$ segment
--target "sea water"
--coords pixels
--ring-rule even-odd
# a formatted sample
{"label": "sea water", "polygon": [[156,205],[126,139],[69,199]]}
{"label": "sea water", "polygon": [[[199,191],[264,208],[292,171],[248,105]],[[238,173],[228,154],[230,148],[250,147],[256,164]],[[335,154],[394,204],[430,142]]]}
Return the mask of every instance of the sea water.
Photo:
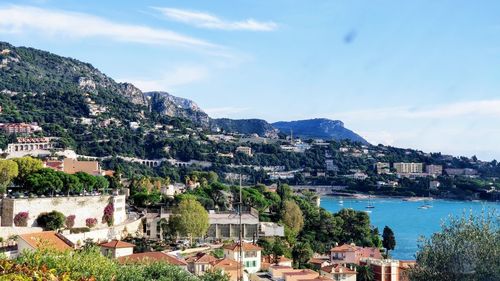
{"label": "sea water", "polygon": [[[365,211],[368,213],[372,225],[378,228],[381,235],[385,226],[389,226],[394,232],[396,240],[396,247],[390,253],[393,258],[407,260],[415,259],[415,255],[418,249],[417,245],[418,241],[421,236],[430,237],[433,233],[438,232],[441,228],[441,223],[449,218],[449,215],[460,216],[465,212],[471,211],[477,214],[484,210],[494,209],[500,214],[500,203],[496,202],[470,201],[434,200],[430,201],[403,201],[402,199],[388,198],[380,198],[364,199],[332,197],[321,197],[321,206],[327,210],[335,213],[343,208],[351,208],[356,210]],[[428,204],[433,207],[427,208],[421,208],[424,204]],[[375,208],[367,209],[366,206],[372,204]]]}

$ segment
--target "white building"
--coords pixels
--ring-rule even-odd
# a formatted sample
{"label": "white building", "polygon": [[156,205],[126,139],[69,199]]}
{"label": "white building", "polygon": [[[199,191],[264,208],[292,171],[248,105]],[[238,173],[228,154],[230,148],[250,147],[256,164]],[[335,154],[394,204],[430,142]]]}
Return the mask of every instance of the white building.
{"label": "white building", "polygon": [[442,175],[443,171],[443,169],[442,165],[427,165],[426,168],[426,173],[432,176],[438,176]]}
{"label": "white building", "polygon": [[240,146],[236,148],[236,152],[238,153],[242,153],[246,155],[251,157],[252,155],[252,151],[251,147],[241,146]]}
{"label": "white building", "polygon": [[133,249],[135,245],[133,244],[117,240],[114,240],[109,242],[100,244],[101,250],[102,255],[115,259],[121,257],[128,256],[133,254]]}
{"label": "white building", "polygon": [[401,162],[397,163],[394,163],[393,166],[397,173],[402,174],[421,174],[423,170],[423,164],[421,163],[410,163]]}
{"label": "white building", "polygon": [[[250,243],[242,242],[242,256],[241,260],[245,268],[248,273],[255,273],[261,270],[261,250],[263,249],[256,245]],[[240,243],[235,243],[233,244],[227,245],[223,247],[224,251],[224,257],[232,260],[239,261],[240,253]]]}

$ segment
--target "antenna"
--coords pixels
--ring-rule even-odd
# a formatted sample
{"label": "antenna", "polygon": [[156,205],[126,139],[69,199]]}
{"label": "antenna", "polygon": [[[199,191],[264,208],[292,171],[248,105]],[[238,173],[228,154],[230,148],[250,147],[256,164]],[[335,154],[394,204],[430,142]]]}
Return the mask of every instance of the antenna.
{"label": "antenna", "polygon": [[242,239],[243,241],[242,221],[242,203],[243,205],[242,198],[242,176],[243,175],[239,174],[240,178],[239,187],[239,216],[239,258],[238,265],[239,263],[238,279],[239,281],[243,281],[243,266],[242,261],[243,263],[243,256],[242,258],[243,252],[243,244]]}

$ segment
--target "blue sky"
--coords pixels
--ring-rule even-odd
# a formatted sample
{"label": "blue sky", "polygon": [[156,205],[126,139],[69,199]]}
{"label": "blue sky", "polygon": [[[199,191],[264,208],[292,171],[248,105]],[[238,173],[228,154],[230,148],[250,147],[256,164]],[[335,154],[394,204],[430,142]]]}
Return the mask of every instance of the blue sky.
{"label": "blue sky", "polygon": [[280,1],[237,1],[85,1],[22,0],[18,1],[0,1],[0,40],[17,45],[31,46],[91,63],[116,80],[131,82],[143,90],[162,90],[194,100],[213,117],[261,118],[271,121],[324,117],[343,120],[347,127],[359,133],[371,142],[467,156],[477,155],[483,159],[500,159],[500,51],[500,2],[494,1],[352,1]]}

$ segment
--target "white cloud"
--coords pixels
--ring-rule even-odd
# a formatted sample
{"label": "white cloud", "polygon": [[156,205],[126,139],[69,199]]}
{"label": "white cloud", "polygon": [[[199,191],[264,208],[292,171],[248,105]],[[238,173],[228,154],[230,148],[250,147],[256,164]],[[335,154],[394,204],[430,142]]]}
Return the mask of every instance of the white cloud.
{"label": "white cloud", "polygon": [[202,66],[194,66],[184,65],[163,73],[159,79],[119,79],[120,81],[132,83],[137,87],[143,91],[173,91],[176,87],[185,85],[200,81],[207,78],[209,74],[208,69]]}
{"label": "white cloud", "polygon": [[221,47],[206,41],[174,32],[169,30],[153,28],[141,25],[126,24],[112,21],[99,17],[83,13],[45,9],[29,6],[6,6],[0,8],[0,32],[11,33],[35,32],[42,35],[57,36],[68,38],[81,38],[96,37],[120,41],[159,45],[171,45],[209,49],[219,49]]}
{"label": "white cloud", "polygon": [[161,12],[166,17],[171,20],[192,25],[197,27],[209,29],[232,30],[262,31],[273,31],[277,29],[278,25],[272,21],[266,22],[258,21],[250,18],[242,21],[227,21],[209,13],[171,8],[165,8],[159,7],[155,9]]}
{"label": "white cloud", "polygon": [[477,101],[470,101],[445,104],[432,107],[424,107],[420,108],[410,107],[403,107],[381,108],[344,112],[332,115],[335,118],[354,120],[359,121],[364,120],[368,121],[372,120],[382,120],[399,118],[410,119],[435,119],[454,118],[464,116],[481,116],[500,117],[500,100],[481,100]]}

